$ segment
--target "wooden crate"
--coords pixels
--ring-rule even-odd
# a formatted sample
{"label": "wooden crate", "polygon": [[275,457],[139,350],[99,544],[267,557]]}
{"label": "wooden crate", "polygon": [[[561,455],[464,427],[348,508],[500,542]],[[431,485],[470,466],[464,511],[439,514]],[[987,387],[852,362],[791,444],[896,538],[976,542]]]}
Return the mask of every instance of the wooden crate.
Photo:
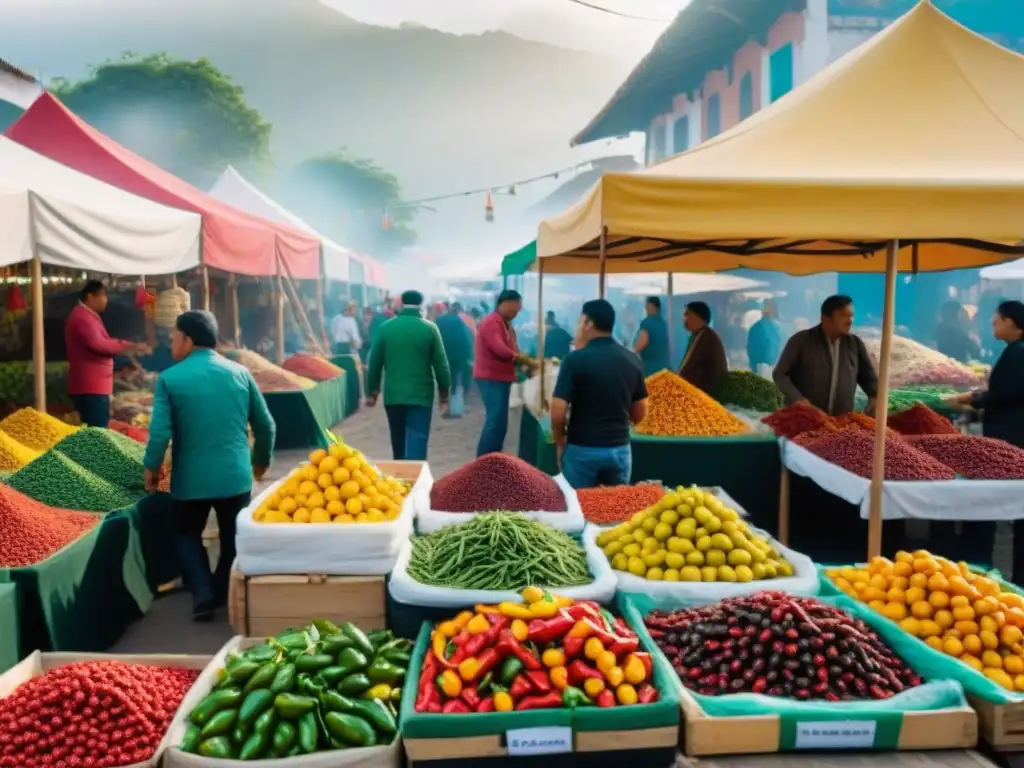
{"label": "wooden crate", "polygon": [[1007,704],[994,704],[975,697],[968,698],[979,719],[980,736],[996,752],[1015,752],[1024,751],[1024,701]]}
{"label": "wooden crate", "polygon": [[229,618],[232,629],[239,634],[251,637],[273,636],[286,628],[307,625],[313,618],[322,618],[337,622],[351,621],[366,632],[385,627],[385,576],[272,575],[247,577],[233,568],[229,590]]}
{"label": "wooden crate", "polygon": [[[680,692],[683,722],[682,727],[682,752],[689,757],[700,757],[751,754],[772,754],[780,751],[781,719],[778,715],[727,717],[709,717],[686,689]],[[974,748],[978,741],[978,718],[973,710],[964,708],[931,712],[908,712],[903,715],[897,751],[909,751]],[[851,714],[850,720],[870,719]]]}

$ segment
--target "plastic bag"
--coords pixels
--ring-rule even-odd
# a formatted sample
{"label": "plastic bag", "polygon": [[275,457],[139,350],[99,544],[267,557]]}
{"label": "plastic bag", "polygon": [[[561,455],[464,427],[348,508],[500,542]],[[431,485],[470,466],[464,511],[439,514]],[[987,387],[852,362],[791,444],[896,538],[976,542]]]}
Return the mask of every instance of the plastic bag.
{"label": "plastic bag", "polygon": [[[522,513],[527,518],[572,535],[578,535],[583,531],[586,523],[575,491],[562,474],[552,478],[563,493],[566,503],[566,511],[562,512],[510,510]],[[421,506],[417,516],[416,529],[421,534],[429,534],[448,526],[468,522],[479,514],[487,514],[491,511],[471,512],[448,512],[429,509],[429,486],[426,490],[427,506]]]}
{"label": "plastic bag", "polygon": [[[819,594],[819,576],[814,563],[809,557],[781,545],[766,532],[751,526],[751,530],[768,539],[794,567],[794,576],[747,582],[677,582],[651,581],[623,571],[614,571],[620,593],[646,595],[656,598],[673,598],[688,604],[713,602],[729,597],[747,595],[766,590],[786,592],[793,595],[812,596]],[[597,556],[608,560],[595,540],[603,528],[589,523],[583,535],[583,542],[589,558],[592,552]]]}
{"label": "plastic bag", "polygon": [[[415,580],[407,571],[412,551],[412,541],[407,541],[392,572],[389,584],[390,595],[397,601],[404,604],[430,607],[463,608],[478,604],[496,604],[502,601],[520,602],[521,596],[515,591],[466,590],[426,585]],[[591,600],[601,603],[609,603],[615,598],[616,586],[615,576],[602,552],[598,550],[586,550],[588,564],[594,580],[589,584],[572,587],[560,587],[540,584],[536,586],[549,587],[552,592],[579,600]]]}
{"label": "plastic bag", "polygon": [[392,570],[404,544],[412,533],[417,507],[422,503],[424,488],[429,488],[429,473],[424,465],[419,477],[404,501],[398,519],[389,522],[340,524],[335,523],[269,524],[254,521],[251,514],[285,479],[267,489],[238,515],[236,532],[237,568],[245,575],[289,574],[386,575]]}

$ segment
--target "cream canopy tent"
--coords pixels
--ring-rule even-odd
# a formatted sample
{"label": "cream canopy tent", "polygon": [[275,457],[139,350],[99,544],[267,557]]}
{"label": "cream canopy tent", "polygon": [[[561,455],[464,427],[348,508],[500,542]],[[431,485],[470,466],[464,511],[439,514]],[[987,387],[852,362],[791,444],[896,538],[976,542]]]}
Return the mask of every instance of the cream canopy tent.
{"label": "cream canopy tent", "polygon": [[930,2],[925,2],[791,93],[716,138],[638,173],[606,173],[585,199],[561,216],[540,224],[537,250],[546,273],[594,272],[604,234],[606,272],[714,271],[742,267],[805,274],[823,271],[884,272],[886,243],[900,238],[899,270],[929,271],[982,266],[1008,260],[1024,232],[1024,105],[1016,84],[1024,81],[1024,58],[970,32],[937,10]]}
{"label": "cream canopy tent", "polygon": [[[902,18],[797,89],[725,133],[685,153],[634,174],[605,174],[584,200],[559,217],[540,224],[537,269],[542,273],[600,273],[602,294],[606,272],[716,271],[743,267],[802,275],[824,271],[886,273],[886,283],[868,543],[868,556],[880,553],[889,365],[897,270],[936,271],[1001,263],[1024,252],[1019,245],[1024,234],[1024,107],[1015,84],[1024,80],[1024,59],[965,29],[925,0]],[[784,472],[780,506],[780,540],[788,536],[788,474]]]}

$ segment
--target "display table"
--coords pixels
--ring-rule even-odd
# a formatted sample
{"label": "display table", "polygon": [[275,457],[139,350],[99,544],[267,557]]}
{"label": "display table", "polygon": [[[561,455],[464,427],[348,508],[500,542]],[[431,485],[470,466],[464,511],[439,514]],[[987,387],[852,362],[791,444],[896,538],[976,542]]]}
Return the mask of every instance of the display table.
{"label": "display table", "polygon": [[17,586],[9,583],[0,583],[0,674],[17,663],[21,657],[19,644]]}
{"label": "display table", "polygon": [[520,429],[518,453],[519,457],[533,466],[551,475],[558,474],[556,453],[556,449],[547,429],[549,425],[547,421],[542,424],[540,418],[527,406],[523,406],[520,422]]}
{"label": "display table", "polygon": [[149,588],[154,592],[160,587],[176,580],[181,574],[177,552],[174,541],[177,531],[173,501],[169,493],[148,494],[138,501],[135,506],[113,512],[109,517],[128,516],[138,539],[138,543],[142,554],[144,570]]}
{"label": "display table", "polygon": [[314,388],[297,391],[264,393],[264,397],[277,426],[275,450],[325,448],[329,443],[326,432],[345,418],[346,387],[344,375],[316,384]]}
{"label": "display table", "polygon": [[345,413],[346,417],[357,411],[361,404],[363,384],[360,360],[357,355],[334,355],[329,361],[342,368],[345,373],[346,394],[345,405]]}

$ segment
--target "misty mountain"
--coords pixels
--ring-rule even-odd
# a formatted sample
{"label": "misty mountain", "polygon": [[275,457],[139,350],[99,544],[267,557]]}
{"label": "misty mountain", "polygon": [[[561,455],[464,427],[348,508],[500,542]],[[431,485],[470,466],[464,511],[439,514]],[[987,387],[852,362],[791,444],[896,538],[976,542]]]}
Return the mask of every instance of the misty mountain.
{"label": "misty mountain", "polygon": [[362,24],[313,0],[85,0],[4,0],[4,21],[0,28],[0,55],[43,79],[84,77],[91,66],[129,51],[141,53],[163,52],[182,58],[207,57],[245,88],[249,102],[274,123],[273,150],[281,165],[341,146],[374,159],[399,176],[408,195],[418,196],[510,181],[577,162],[582,156],[568,148],[568,140],[603,104],[628,72],[628,62],[525,40],[502,31],[458,36],[411,24],[392,29]]}

